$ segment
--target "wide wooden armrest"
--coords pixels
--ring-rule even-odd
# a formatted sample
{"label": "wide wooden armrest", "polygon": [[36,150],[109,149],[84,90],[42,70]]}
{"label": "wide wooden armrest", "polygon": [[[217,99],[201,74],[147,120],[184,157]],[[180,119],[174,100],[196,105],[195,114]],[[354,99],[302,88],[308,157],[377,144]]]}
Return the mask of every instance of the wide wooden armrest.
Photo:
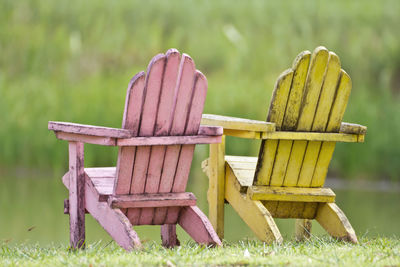
{"label": "wide wooden armrest", "polygon": [[259,132],[271,132],[275,131],[275,124],[270,122],[238,118],[226,116],[207,114],[203,114],[202,117],[201,123],[205,125],[221,126],[224,130],[224,135],[227,130],[244,131]]}
{"label": "wide wooden armrest", "polygon": [[204,144],[220,143],[223,132],[222,127],[216,126],[200,125],[197,135],[183,136],[162,136],[140,137],[133,137],[131,131],[122,129],[103,127],[94,126],[79,124],[59,122],[49,122],[49,129],[54,131],[58,139],[77,142],[110,146],[141,146],[166,145]]}
{"label": "wide wooden armrest", "polygon": [[269,133],[261,133],[261,139],[269,139],[292,140],[316,141],[340,142],[364,142],[364,135],[362,134],[335,133],[323,132],[301,132],[279,131]]}
{"label": "wide wooden armrest", "polygon": [[105,137],[116,138],[127,138],[132,137],[132,132],[128,130],[124,129],[106,127],[96,126],[81,124],[65,122],[61,122],[49,121],[48,124],[48,129],[56,132],[60,132],[76,134],[85,135]]}
{"label": "wide wooden armrest", "polygon": [[350,123],[342,122],[341,125],[340,129],[340,133],[354,134],[365,135],[367,130],[367,127],[362,125]]}

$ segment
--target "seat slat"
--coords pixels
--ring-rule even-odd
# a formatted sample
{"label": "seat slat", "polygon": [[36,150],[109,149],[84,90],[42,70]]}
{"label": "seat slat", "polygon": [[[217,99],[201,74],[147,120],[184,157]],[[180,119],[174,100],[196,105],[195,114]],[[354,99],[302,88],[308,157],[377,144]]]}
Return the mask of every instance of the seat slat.
{"label": "seat slat", "polygon": [[114,196],[109,198],[108,201],[109,205],[114,208],[145,208],[164,207],[187,206],[192,206],[196,205],[196,197],[191,193],[186,192],[182,193],[158,193],[152,194],[126,195]]}
{"label": "seat slat", "polygon": [[302,202],[334,202],[335,198],[335,194],[331,189],[327,188],[309,188],[287,187],[259,186],[250,186],[247,191],[247,195],[253,200],[289,201]]}
{"label": "seat slat", "polygon": [[[253,184],[253,180],[256,166],[257,158],[258,157],[248,157],[230,156],[226,156],[225,159],[228,165],[232,170],[240,186],[240,192],[244,194],[247,190],[247,188]],[[247,166],[244,170],[243,166]]]}

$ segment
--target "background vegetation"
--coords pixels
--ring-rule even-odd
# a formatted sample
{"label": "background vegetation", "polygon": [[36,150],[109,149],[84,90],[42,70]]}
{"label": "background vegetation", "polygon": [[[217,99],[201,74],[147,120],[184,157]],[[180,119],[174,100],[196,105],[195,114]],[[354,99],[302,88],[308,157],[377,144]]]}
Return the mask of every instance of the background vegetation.
{"label": "background vegetation", "polygon": [[[400,179],[400,68],[400,45],[399,40],[400,2],[396,0],[378,1],[332,1],[328,2],[298,1],[283,2],[267,1],[55,1],[40,0],[24,1],[0,0],[0,166],[9,168],[64,169],[66,165],[66,145],[56,140],[47,129],[47,120],[60,120],[116,127],[120,127],[126,87],[130,79],[136,72],[144,69],[152,56],[173,47],[192,56],[200,70],[206,74],[209,82],[209,92],[204,112],[264,120],[275,80],[280,73],[291,65],[292,60],[301,50],[312,50],[322,44],[339,55],[344,68],[353,79],[353,91],[345,117],[346,121],[360,123],[369,126],[365,144],[347,144],[338,146],[330,174],[345,177],[360,177]],[[86,160],[88,165],[114,164],[116,158],[115,149],[90,147]],[[257,155],[258,144],[231,140],[236,144],[228,147],[229,153]]]}

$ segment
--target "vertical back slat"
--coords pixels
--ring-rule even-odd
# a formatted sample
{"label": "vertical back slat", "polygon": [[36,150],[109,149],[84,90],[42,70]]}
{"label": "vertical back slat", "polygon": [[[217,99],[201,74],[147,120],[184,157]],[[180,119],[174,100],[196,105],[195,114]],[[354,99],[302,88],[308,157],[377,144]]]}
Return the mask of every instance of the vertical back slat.
{"label": "vertical back slat", "polygon": [[[190,110],[185,131],[185,135],[197,135],[199,128],[205,101],[208,87],[206,78],[200,71],[196,71],[196,76],[195,80],[194,89]],[[185,192],[188,178],[194,151],[195,145],[185,145],[182,146],[173,185],[172,192]]]}
{"label": "vertical back slat", "polygon": [[[282,125],[282,130],[287,131],[295,131],[297,126],[300,113],[301,104],[305,87],[306,80],[309,68],[311,54],[309,51],[305,51],[297,56],[292,66],[294,72],[294,76]],[[270,185],[285,186],[295,186],[297,183],[297,177],[294,177],[286,175],[287,167],[293,144],[293,140],[279,140],[279,145],[278,152],[273,169],[274,171],[271,180]],[[290,202],[284,202],[274,201],[269,203],[268,202],[268,207],[271,212],[279,212],[281,216],[287,216],[295,212],[298,204]],[[281,162],[281,168],[276,169],[275,165],[277,161]]]}
{"label": "vertical back slat", "polygon": [[[311,54],[309,51],[305,51],[298,56],[299,59],[294,61],[293,67],[295,71],[294,77],[290,94],[283,124],[283,130],[288,131],[295,131],[297,126],[299,115],[300,117],[301,98],[302,100],[306,80],[309,67]],[[295,186],[297,183],[297,177],[287,175],[285,169],[285,177],[283,182],[283,186]],[[292,147],[294,141],[288,140],[284,140],[288,142],[288,146]]]}
{"label": "vertical back slat", "polygon": [[[340,75],[340,63],[339,59],[332,51],[329,55],[329,59],[326,73],[319,100],[311,130],[317,132],[324,132],[326,128],[334,98]],[[308,142],[306,153],[305,152],[303,163],[299,177],[298,185],[308,187],[310,186],[313,175],[320,150],[322,142],[315,141],[313,142]]]}
{"label": "vertical back slat", "polygon": [[[167,51],[166,56],[166,62],[159,102],[154,134],[156,136],[168,136],[170,130],[172,121],[173,111],[175,105],[177,85],[177,80],[180,62],[180,55],[178,51],[173,49]],[[151,150],[145,188],[145,193],[157,193],[159,189],[162,167],[164,161],[166,146],[153,146]],[[159,224],[154,215],[154,208],[144,208],[141,212],[141,218],[138,224],[150,224],[154,221],[154,224]]]}
{"label": "vertical back slat", "polygon": [[[310,52],[306,51],[297,56],[293,64],[292,68],[294,72],[294,75],[285,111],[284,118],[282,123],[281,130],[288,131],[295,131],[300,112],[301,103],[310,60]],[[292,147],[293,141],[289,140],[278,140],[278,147],[270,182],[270,186],[282,186],[285,182],[285,176],[288,162]]]}
{"label": "vertical back slat", "polygon": [[[149,65],[146,78],[146,85],[145,94],[139,129],[139,136],[151,136],[153,135],[159,99],[165,62],[165,55],[159,54],[153,58]],[[141,147],[137,147],[133,170],[130,192],[130,194],[137,194],[144,193],[146,179],[151,147],[149,146],[145,146]],[[140,209],[129,209],[127,214],[129,219],[133,225],[139,224],[140,213]]]}
{"label": "vertical back slat", "polygon": [[[132,78],[127,90],[124,114],[123,115],[122,128],[132,130],[133,136],[137,136],[139,128],[140,118],[142,108],[145,85],[145,72],[140,72]],[[134,160],[135,158],[136,147],[120,147],[118,152],[117,171],[114,189],[114,195],[129,194]]]}
{"label": "vertical back slat", "polygon": [[[207,91],[207,81],[204,75],[201,72],[197,71],[196,72],[195,82],[193,88],[193,94],[185,131],[185,135],[195,135],[198,133],[205,100]],[[185,192],[189,175],[195,147],[195,145],[182,145],[180,153],[179,158],[172,188],[172,192]],[[169,208],[166,220],[166,222],[173,222],[178,218],[179,208]]]}
{"label": "vertical back slat", "polygon": [[[276,125],[276,129],[280,131],[283,120],[288,97],[289,94],[293,76],[293,70],[289,69],[282,73],[276,82],[267,118],[267,122],[274,122]],[[259,155],[259,159],[257,165],[255,173],[254,184],[259,185],[268,185],[270,181],[272,170],[274,163],[278,140],[263,140],[261,144]]]}
{"label": "vertical back slat", "polygon": [[[299,120],[296,129],[298,131],[310,131],[313,123],[314,116],[321,90],[329,55],[327,50],[323,47],[319,47],[314,50],[312,55],[303,96],[300,112]],[[304,157],[308,141],[294,141],[293,144],[287,167],[286,175],[297,181],[297,183]]]}
{"label": "vertical back slat", "polygon": [[[176,102],[170,131],[170,135],[184,135],[189,110],[192,97],[193,87],[195,76],[195,66],[193,60],[188,55],[184,54],[182,56],[178,78],[178,85]],[[166,147],[165,157],[162,170],[159,192],[171,192],[181,149],[180,144]],[[176,223],[177,218],[174,220],[166,220],[167,214],[167,208],[157,208],[157,215],[155,219],[159,222],[170,223]]]}
{"label": "vertical back slat", "polygon": [[[326,128],[326,132],[339,132],[340,126],[348,101],[352,87],[351,80],[347,73],[343,70],[341,70],[340,81],[337,89],[335,98],[330,114],[328,123]],[[323,186],[331,159],[334,151],[335,146],[335,142],[322,142],[321,148],[312,179],[311,184],[312,187],[319,187]]]}

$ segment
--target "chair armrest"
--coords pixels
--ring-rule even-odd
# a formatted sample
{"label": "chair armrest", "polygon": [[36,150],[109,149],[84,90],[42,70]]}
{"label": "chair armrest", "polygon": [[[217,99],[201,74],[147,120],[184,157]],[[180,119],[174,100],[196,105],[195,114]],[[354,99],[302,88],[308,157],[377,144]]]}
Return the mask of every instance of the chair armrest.
{"label": "chair armrest", "polygon": [[80,124],[65,122],[57,122],[49,121],[48,125],[48,129],[57,132],[61,132],[75,134],[94,136],[114,138],[127,138],[132,137],[132,132],[128,130],[124,129],[114,128],[105,127]]}
{"label": "chair armrest", "polygon": [[341,125],[340,129],[340,133],[354,134],[365,135],[368,127],[357,124],[342,122]]}
{"label": "chair armrest", "polygon": [[110,146],[140,146],[163,145],[203,144],[220,143],[223,132],[222,127],[200,125],[198,135],[192,136],[162,136],[140,137],[132,137],[131,131],[123,129],[112,128],[87,125],[61,122],[49,122],[49,129],[54,131],[58,139],[70,141]]}
{"label": "chair armrest", "polygon": [[208,114],[203,114],[202,117],[201,123],[205,125],[220,126],[224,128],[224,133],[226,129],[228,130],[245,131],[256,132],[275,132],[275,123],[254,120],[238,118],[233,117],[216,115]]}
{"label": "chair armrest", "polygon": [[315,132],[298,132],[280,131],[269,133],[261,133],[261,139],[271,139],[292,140],[315,141],[341,142],[364,142],[364,135],[355,134],[339,133]]}

